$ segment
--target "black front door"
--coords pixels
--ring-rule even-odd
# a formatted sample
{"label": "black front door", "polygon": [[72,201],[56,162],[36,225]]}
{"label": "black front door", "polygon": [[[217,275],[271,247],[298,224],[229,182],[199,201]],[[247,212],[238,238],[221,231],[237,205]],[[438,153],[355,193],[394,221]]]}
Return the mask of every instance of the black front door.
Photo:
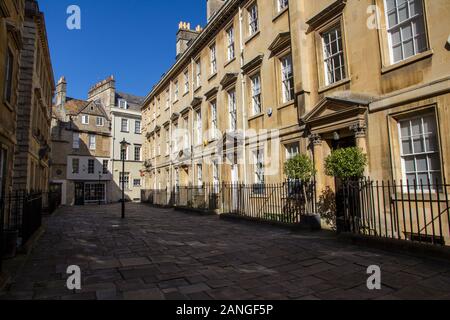
{"label": "black front door", "polygon": [[85,199],[84,188],[84,183],[80,182],[79,183],[75,183],[75,205],[81,206],[85,204],[84,199]]}

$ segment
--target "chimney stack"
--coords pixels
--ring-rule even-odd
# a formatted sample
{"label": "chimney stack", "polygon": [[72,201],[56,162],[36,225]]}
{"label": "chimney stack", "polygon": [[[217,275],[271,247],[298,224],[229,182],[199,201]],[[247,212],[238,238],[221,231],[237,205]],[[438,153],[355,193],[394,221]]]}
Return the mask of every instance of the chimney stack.
{"label": "chimney stack", "polygon": [[207,21],[209,22],[213,16],[217,13],[225,2],[225,0],[207,0]]}
{"label": "chimney stack", "polygon": [[195,29],[196,30],[191,30],[191,26],[190,23],[184,22],[180,22],[179,25],[179,29],[176,36],[177,43],[176,46],[176,55],[177,59],[187,50],[190,44],[202,31],[203,30],[199,24]]}
{"label": "chimney stack", "polygon": [[62,106],[65,104],[67,96],[67,84],[66,80],[64,76],[62,76],[59,80],[56,87],[56,100],[55,102],[56,106]]}

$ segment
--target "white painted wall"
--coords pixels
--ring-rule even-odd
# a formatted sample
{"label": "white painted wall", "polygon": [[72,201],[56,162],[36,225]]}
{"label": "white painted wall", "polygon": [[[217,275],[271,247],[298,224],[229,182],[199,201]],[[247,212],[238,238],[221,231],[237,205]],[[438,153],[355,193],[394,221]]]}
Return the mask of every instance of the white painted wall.
{"label": "white painted wall", "polygon": [[[112,180],[112,164],[110,158],[103,158],[84,156],[68,156],[67,169],[67,180],[92,181],[99,181],[99,172],[101,172],[101,181],[108,181]],[[72,159],[78,158],[80,163],[79,168],[79,174],[74,174],[72,170]],[[94,169],[94,173],[89,175],[88,170],[88,160],[93,159],[95,164]],[[103,160],[108,160],[108,174],[103,174]]]}

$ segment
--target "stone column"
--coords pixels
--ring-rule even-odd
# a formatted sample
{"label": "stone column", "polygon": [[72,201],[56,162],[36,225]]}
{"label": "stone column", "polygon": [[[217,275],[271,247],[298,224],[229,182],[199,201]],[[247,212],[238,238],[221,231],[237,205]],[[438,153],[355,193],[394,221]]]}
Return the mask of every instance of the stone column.
{"label": "stone column", "polygon": [[[366,133],[367,129],[366,125],[361,123],[359,123],[352,125],[349,129],[355,133],[356,147],[360,148],[366,155],[368,150],[367,145],[367,137]],[[368,165],[365,170],[364,174],[366,177],[369,176],[369,170]]]}
{"label": "stone column", "polygon": [[313,147],[314,161],[316,172],[316,190],[318,195],[322,193],[322,191],[326,189],[325,182],[325,170],[324,166],[323,145],[322,137],[318,134],[313,134],[308,137]]}

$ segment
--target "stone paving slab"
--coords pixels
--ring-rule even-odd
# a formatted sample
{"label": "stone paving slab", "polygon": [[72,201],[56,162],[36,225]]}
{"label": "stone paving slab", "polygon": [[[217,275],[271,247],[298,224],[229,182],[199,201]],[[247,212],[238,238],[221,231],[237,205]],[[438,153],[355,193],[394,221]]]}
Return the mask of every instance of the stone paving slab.
{"label": "stone paving slab", "polygon": [[[127,204],[127,220],[120,220],[120,205],[75,207],[61,208],[58,213],[46,221],[47,231],[39,241],[30,257],[14,281],[5,292],[0,292],[0,299],[103,300],[161,300],[257,299],[268,300],[294,299],[305,300],[330,299],[450,299],[450,262],[432,260],[350,245],[339,241],[325,233],[293,233],[286,230],[244,222],[223,221],[214,216],[198,216],[166,209],[157,209],[141,204]],[[82,289],[75,292],[66,289],[66,270],[69,265],[79,265],[82,272]],[[382,290],[374,291],[367,290],[367,267],[374,264],[380,266],[382,271]]]}

